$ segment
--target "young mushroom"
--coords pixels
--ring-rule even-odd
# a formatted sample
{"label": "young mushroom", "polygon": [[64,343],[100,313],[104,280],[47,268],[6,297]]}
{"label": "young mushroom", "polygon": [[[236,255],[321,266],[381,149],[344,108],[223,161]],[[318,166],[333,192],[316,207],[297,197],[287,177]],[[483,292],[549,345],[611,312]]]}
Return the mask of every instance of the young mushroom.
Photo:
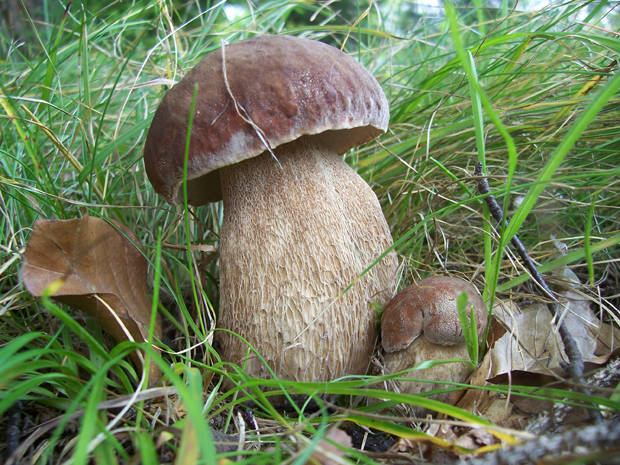
{"label": "young mushroom", "polygon": [[[316,41],[288,36],[262,36],[230,44],[207,55],[166,94],[156,113],[148,133],[144,152],[146,171],[156,191],[172,202],[180,202],[186,133],[194,85],[198,86],[187,166],[188,201],[195,205],[223,199],[224,215],[220,238],[220,298],[218,327],[236,332],[257,350],[280,378],[308,381],[322,381],[366,371],[376,336],[374,303],[383,304],[392,296],[397,264],[395,252],[388,253],[368,272],[363,274],[392,244],[391,234],[376,196],[359,175],[344,162],[340,154],[386,131],[389,115],[387,100],[375,78],[353,58],[328,45]],[[222,359],[243,365],[249,374],[261,377],[269,376],[265,366],[240,338],[223,331],[216,334]]]}
{"label": "young mushroom", "polygon": [[[475,287],[468,282],[458,278],[445,276],[428,277],[411,285],[396,295],[387,305],[382,316],[381,325],[381,334],[386,374],[408,369],[428,360],[470,359],[457,309],[457,297],[465,291],[468,298],[468,316],[472,310],[479,338],[485,329],[487,318],[485,304]],[[445,385],[424,382],[423,380],[433,380],[449,382],[465,382],[471,371],[467,363],[462,361],[436,365],[422,370],[411,371],[408,376],[423,381],[396,381],[397,386],[401,393],[417,394],[445,387]],[[450,396],[450,392],[433,397],[446,402]]]}

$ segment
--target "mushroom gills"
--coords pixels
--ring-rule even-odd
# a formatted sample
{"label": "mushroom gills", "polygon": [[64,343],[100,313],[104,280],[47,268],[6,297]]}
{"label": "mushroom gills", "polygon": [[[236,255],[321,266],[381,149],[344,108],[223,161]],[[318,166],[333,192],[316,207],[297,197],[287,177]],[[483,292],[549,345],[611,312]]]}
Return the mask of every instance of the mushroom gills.
{"label": "mushroom gills", "polygon": [[[392,296],[397,264],[396,253],[391,252],[361,278],[361,273],[392,245],[391,235],[375,194],[356,172],[347,165],[337,153],[330,150],[315,136],[300,139],[221,170],[224,217],[221,235],[220,310],[221,319],[217,326],[233,330],[258,350],[279,377],[295,380],[324,381],[344,375],[365,373],[375,341],[376,327],[373,302],[383,305]],[[268,370],[242,340],[222,331],[218,336],[223,360],[244,364],[246,372],[254,376],[267,377]]]}

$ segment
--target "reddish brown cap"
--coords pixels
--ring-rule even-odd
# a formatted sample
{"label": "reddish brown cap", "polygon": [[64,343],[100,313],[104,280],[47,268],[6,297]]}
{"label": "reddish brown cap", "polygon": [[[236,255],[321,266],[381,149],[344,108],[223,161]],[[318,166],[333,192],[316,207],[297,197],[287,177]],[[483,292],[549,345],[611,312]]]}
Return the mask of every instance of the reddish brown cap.
{"label": "reddish brown cap", "polygon": [[398,294],[388,303],[382,316],[381,326],[382,344],[385,352],[393,352],[405,349],[422,333],[428,341],[436,344],[451,345],[464,342],[462,327],[458,316],[457,303],[458,296],[464,292],[468,295],[468,308],[473,306],[474,316],[479,335],[486,325],[487,317],[485,304],[477,290],[472,284],[459,278],[446,276],[436,276],[427,278],[415,284],[409,286]]}
{"label": "reddish brown cap", "polygon": [[381,339],[383,348],[387,352],[394,352],[406,349],[414,340],[422,334],[423,326],[423,314],[420,308],[422,304],[415,285],[410,285],[391,299],[384,310],[381,321]]}
{"label": "reddish brown cap", "polygon": [[144,153],[146,171],[155,190],[171,202],[179,202],[187,126],[194,85],[198,84],[188,163],[188,193],[190,203],[197,205],[221,199],[218,169],[258,155],[266,150],[264,139],[273,148],[297,139],[304,135],[319,135],[329,149],[341,153],[375,137],[387,129],[389,113],[386,97],[374,77],[357,61],[334,47],[312,40],[287,36],[261,36],[227,45],[207,55],[177,84],[165,96],[156,112],[147,136]]}

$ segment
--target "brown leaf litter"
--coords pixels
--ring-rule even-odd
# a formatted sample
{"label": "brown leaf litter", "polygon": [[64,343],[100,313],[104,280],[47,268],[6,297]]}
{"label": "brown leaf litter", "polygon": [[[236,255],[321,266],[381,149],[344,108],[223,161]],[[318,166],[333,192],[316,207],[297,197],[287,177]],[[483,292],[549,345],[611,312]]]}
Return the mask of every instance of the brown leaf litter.
{"label": "brown leaf litter", "polygon": [[[47,289],[55,300],[81,310],[94,319],[119,342],[128,341],[144,342],[148,340],[152,304],[147,287],[147,261],[137,248],[138,240],[127,228],[115,223],[111,224],[100,218],[86,216],[78,219],[62,220],[39,220],[34,224],[32,234],[25,250],[21,276],[27,290],[34,296],[43,296]],[[154,339],[161,338],[161,325],[157,318],[154,329]],[[143,365],[142,355],[134,352],[132,358],[139,368]],[[152,375],[157,375],[153,365],[150,370]]]}

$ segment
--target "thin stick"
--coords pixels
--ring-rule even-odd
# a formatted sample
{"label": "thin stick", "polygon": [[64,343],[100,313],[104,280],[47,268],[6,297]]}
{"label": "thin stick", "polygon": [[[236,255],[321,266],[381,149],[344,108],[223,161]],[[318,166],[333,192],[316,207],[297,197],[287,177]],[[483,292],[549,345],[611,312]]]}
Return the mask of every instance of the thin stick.
{"label": "thin stick", "polygon": [[[605,423],[572,429],[559,434],[543,436],[516,446],[498,450],[476,457],[462,459],[458,465],[516,465],[538,463],[565,463],[575,458],[594,457],[609,459],[620,450],[618,443],[620,439],[620,424],[611,421]],[[554,461],[564,452],[566,461]],[[549,456],[547,461],[544,456]]]}
{"label": "thin stick", "polygon": [[[516,234],[511,239],[511,243],[516,250],[528,271],[547,296],[551,298],[552,302],[548,303],[548,307],[551,313],[557,317],[559,333],[569,360],[569,364],[566,368],[571,379],[578,385],[583,385],[583,381],[584,363],[582,354],[575,340],[568,329],[563,319],[558,316],[557,306],[559,302],[554,292],[550,289],[545,280],[538,270],[535,264],[527,252],[525,247]],[[474,174],[478,179],[477,188],[480,193],[485,195],[485,200],[492,216],[499,222],[504,222],[504,225],[508,225],[508,221],[504,218],[504,213],[502,208],[491,193],[487,180],[482,171],[482,164],[478,161],[475,167]],[[598,421],[602,419],[597,409],[591,412],[592,418]],[[585,388],[580,391],[588,395],[589,393]]]}

